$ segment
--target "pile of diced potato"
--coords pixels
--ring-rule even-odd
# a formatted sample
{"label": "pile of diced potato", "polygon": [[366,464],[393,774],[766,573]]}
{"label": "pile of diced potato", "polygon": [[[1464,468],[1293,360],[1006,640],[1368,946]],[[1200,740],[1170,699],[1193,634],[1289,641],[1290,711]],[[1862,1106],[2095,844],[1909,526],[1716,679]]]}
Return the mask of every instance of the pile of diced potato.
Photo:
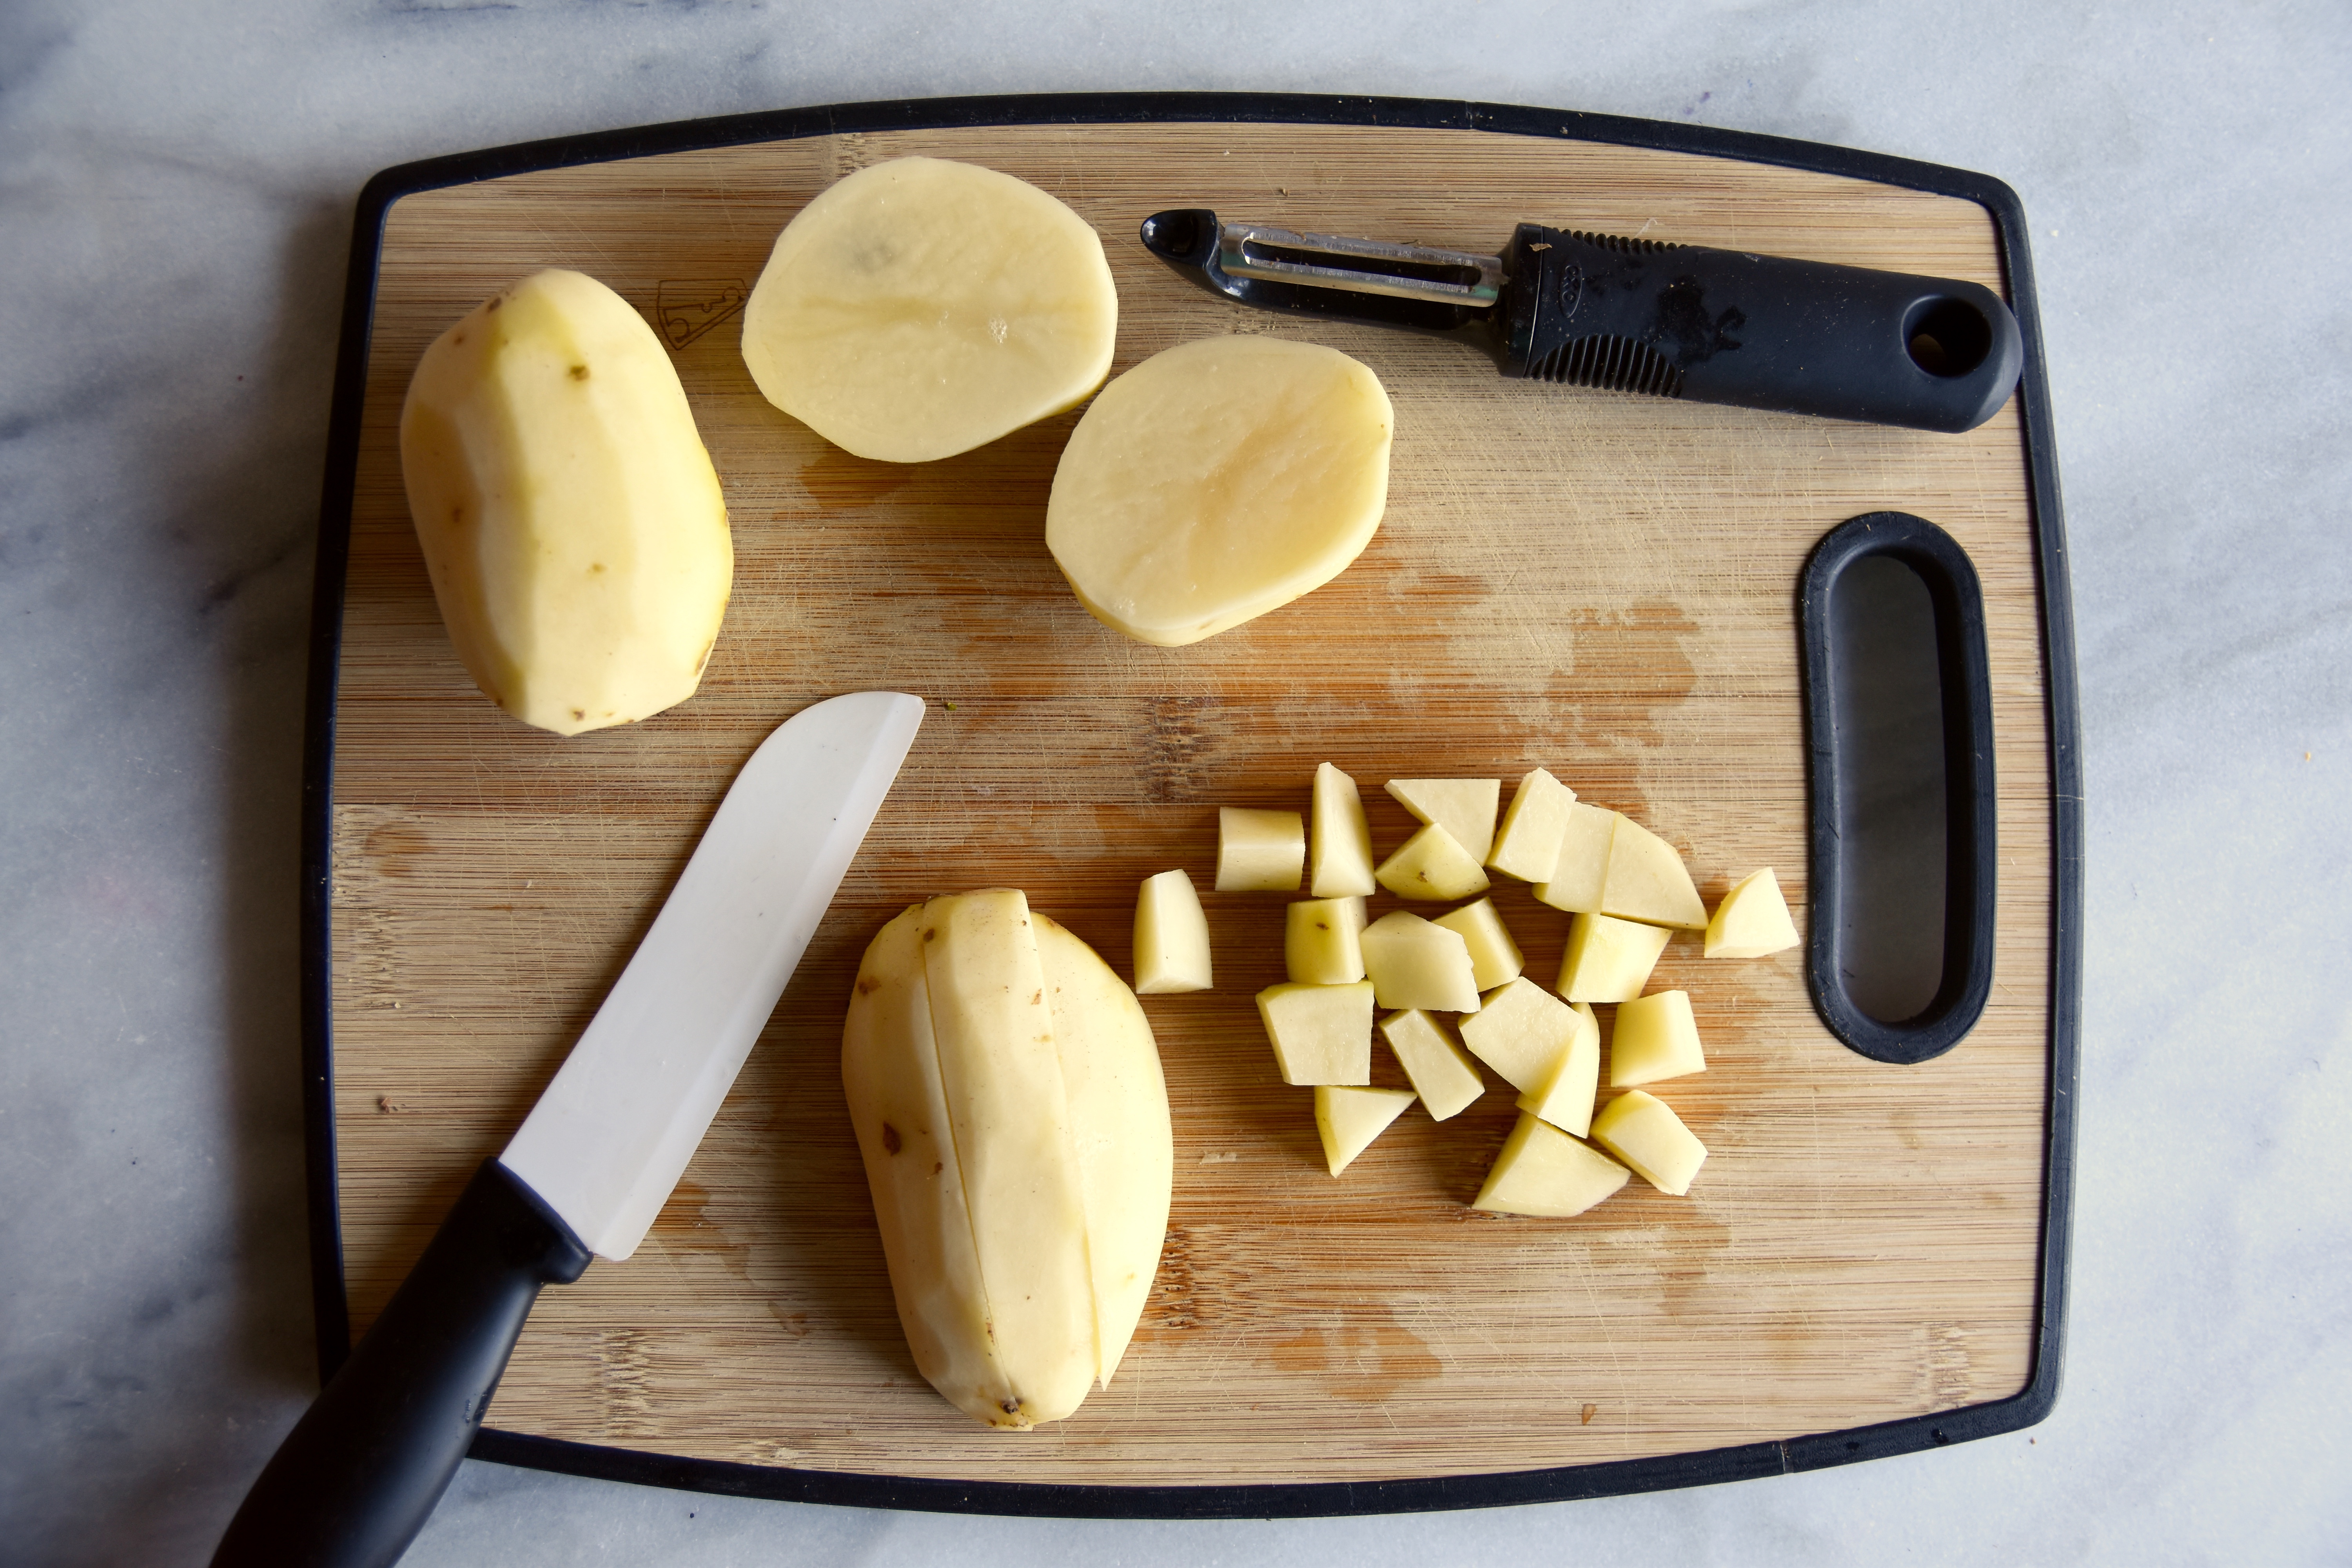
{"label": "pile of diced potato", "polygon": [[[1286,910],[1286,982],[1258,993],[1257,1005],[1285,1082],[1314,1088],[1316,1122],[1335,1178],[1417,1100],[1442,1122],[1485,1092],[1481,1063],[1517,1090],[1519,1117],[1474,1203],[1480,1209],[1558,1217],[1584,1213],[1638,1173],[1664,1193],[1685,1194],[1708,1152],[1671,1107],[1643,1087],[1704,1070],[1706,1063],[1686,991],[1643,993],[1675,931],[1703,931],[1706,957],[1753,958],[1795,947],[1800,940],[1773,872],[1763,868],[1736,883],[1710,918],[1681,857],[1669,843],[1623,815],[1589,804],[1542,767],[1524,775],[1504,812],[1499,780],[1391,779],[1385,788],[1423,826],[1377,865],[1360,790],[1350,775],[1326,763],[1316,773],[1310,812],[1223,808],[1215,884],[1218,892],[1310,893]],[[1135,935],[1136,991],[1147,994],[1206,990],[1213,983],[1206,915],[1188,874],[1179,868],[1146,879],[1139,900]],[[1573,915],[1562,965],[1551,991],[1525,975],[1522,952],[1489,897],[1491,870],[1531,883],[1538,901]],[[1376,1024],[1412,1089],[1371,1087],[1371,1053]],[[1370,920],[1366,902],[1380,889],[1405,900],[1459,904],[1433,920],[1402,908]],[[1601,1032],[1593,1004],[1615,1005],[1607,1087],[1622,1092],[1601,1104]]]}

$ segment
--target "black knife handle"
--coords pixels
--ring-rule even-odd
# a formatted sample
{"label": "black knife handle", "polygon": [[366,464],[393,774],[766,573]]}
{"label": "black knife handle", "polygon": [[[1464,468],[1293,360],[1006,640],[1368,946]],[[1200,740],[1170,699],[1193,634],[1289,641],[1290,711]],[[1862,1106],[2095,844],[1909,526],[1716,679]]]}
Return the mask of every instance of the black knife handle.
{"label": "black knife handle", "polygon": [[1504,258],[1509,281],[1499,310],[1506,369],[1528,378],[1742,406],[1948,432],[1971,430],[2007,402],[2022,369],[2021,340],[2012,313],[1993,291],[1970,282],[1520,225]]}
{"label": "black knife handle", "polygon": [[520,1180],[493,1159],[485,1161],[385,1310],[289,1435],[247,1495],[212,1559],[214,1568],[387,1568],[404,1553],[444,1492],[476,1434],[541,1284],[576,1280],[592,1256],[563,1222]]}

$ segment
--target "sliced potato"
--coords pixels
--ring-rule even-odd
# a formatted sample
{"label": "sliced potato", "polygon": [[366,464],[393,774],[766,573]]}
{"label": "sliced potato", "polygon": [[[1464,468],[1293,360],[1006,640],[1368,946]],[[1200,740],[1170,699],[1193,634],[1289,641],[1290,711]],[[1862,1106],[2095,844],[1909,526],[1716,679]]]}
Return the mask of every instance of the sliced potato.
{"label": "sliced potato", "polygon": [[1317,899],[1370,896],[1376,889],[1369,826],[1358,786],[1352,777],[1327,762],[1318,765],[1313,785],[1309,847],[1309,890]]}
{"label": "sliced potato", "polygon": [[1373,984],[1368,980],[1350,984],[1329,985],[1285,983],[1259,992],[1255,1001],[1285,1083],[1296,1086],[1324,1085],[1362,1086],[1369,1083],[1370,1041],[1375,997]]}
{"label": "sliced potato", "polygon": [[1523,1112],[1504,1145],[1472,1205],[1482,1210],[1550,1217],[1570,1217],[1586,1211],[1623,1187],[1629,1179],[1627,1168],[1536,1117]]}
{"label": "sliced potato", "polygon": [[1669,989],[1624,1002],[1617,1009],[1611,1038],[1611,1088],[1632,1088],[1705,1070],[1706,1065],[1687,992]]}
{"label": "sliced potato", "polygon": [[1546,770],[1538,767],[1521,777],[1490,852],[1484,858],[1489,867],[1531,883],[1548,882],[1556,872],[1559,850],[1576,800],[1575,792]]}
{"label": "sliced potato", "polygon": [[1113,380],[1080,419],[1058,464],[1046,514],[1046,544],[1083,606],[1114,630],[1148,644],[1186,646],[1270,612],[1328,583],[1358,557],[1377,529],[1385,505],[1393,415],[1388,396],[1370,370],[1337,351],[1267,336],[1200,339],[1162,352]]}
{"label": "sliced potato", "polygon": [[1316,1122],[1330,1174],[1337,1178],[1417,1097],[1411,1091],[1365,1087],[1318,1086],[1314,1091]]}
{"label": "sliced potato", "polygon": [[1065,1416],[1115,1370],[1137,1323],[1164,1237],[1173,1164],[1166,1089],[1147,1019],[1127,987],[1080,940],[1029,908],[1020,892],[999,890],[931,900],[892,921],[866,949],[842,1037],[845,1092],[876,1205],[895,1298],[919,1371],[952,1403],[989,1425],[1019,1428]]}
{"label": "sliced potato", "polygon": [[782,230],[744,309],[742,353],[753,379],[767,400],[856,457],[903,463],[928,461],[966,451],[1084,401],[1108,374],[1116,337],[1117,295],[1098,237],[1074,211],[1044,191],[1009,174],[962,163],[911,156],[872,165],[846,176],[814,197]]}
{"label": "sliced potato", "polygon": [[1371,923],[1360,934],[1360,941],[1369,979],[1381,1007],[1475,1013],[1481,1005],[1467,945],[1460,934],[1405,911],[1394,911]]}
{"label": "sliced potato", "polygon": [[1300,901],[1289,905],[1286,911],[1285,952],[1286,976],[1293,983],[1347,985],[1367,978],[1359,937],[1366,923],[1365,901],[1359,897]]}
{"label": "sliced potato", "polygon": [[1621,814],[1612,832],[1600,913],[1689,930],[1705,930],[1707,914],[1680,854],[1663,838]]}
{"label": "sliced potato", "polygon": [[1589,1133],[1597,1099],[1601,1050],[1599,1024],[1589,1004],[1578,1003],[1570,1005],[1578,1018],[1577,1029],[1569,1047],[1539,1079],[1517,1099],[1517,1107],[1571,1134],[1581,1137]]}
{"label": "sliced potato", "polygon": [[1219,820],[1219,845],[1215,888],[1217,891],[1295,891],[1300,884],[1306,852],[1305,829],[1300,814],[1292,811],[1221,807]]}
{"label": "sliced potato", "polygon": [[1433,923],[1462,934],[1472,956],[1475,986],[1484,994],[1517,977],[1524,970],[1524,957],[1490,899],[1483,899],[1435,919]]}
{"label": "sliced potato", "polygon": [[1402,780],[1389,780],[1384,786],[1387,793],[1423,824],[1442,826],[1474,861],[1485,863],[1494,845],[1500,780],[1427,779]]}
{"label": "sliced potato", "polygon": [[1456,1114],[1483,1094],[1485,1085],[1470,1057],[1451,1037],[1444,1024],[1425,1010],[1411,1009],[1395,1012],[1381,1021],[1380,1028],[1433,1120],[1443,1121]]}
{"label": "sliced potato", "polygon": [[1484,995],[1479,1012],[1461,1022],[1465,1046],[1519,1090],[1530,1090],[1549,1078],[1556,1065],[1575,1042],[1580,1028],[1580,1016],[1571,1007],[1523,976]]}
{"label": "sliced potato", "polygon": [[1800,945],[1801,939],[1772,868],[1766,868],[1740,880],[1727,893],[1706,929],[1704,956],[1747,959],[1764,956]]}
{"label": "sliced potato", "polygon": [[1672,934],[1669,928],[1593,914],[1578,914],[1572,921],[1558,982],[1559,994],[1570,1002],[1622,1003],[1639,996]]}
{"label": "sliced potato", "polygon": [[1139,994],[1183,993],[1212,988],[1213,975],[1208,928],[1200,900],[1188,874],[1179,868],[1147,878],[1140,885],[1133,931],[1134,990]]}
{"label": "sliced potato", "polygon": [[1601,913],[1612,841],[1620,814],[1579,800],[1570,804],[1552,870],[1533,889],[1538,900],[1567,912]]}
{"label": "sliced potato", "polygon": [[1662,1192],[1675,1195],[1685,1195],[1709,1152],[1667,1104],[1637,1089],[1612,1100],[1593,1120],[1591,1137]]}
{"label": "sliced potato", "polygon": [[1429,900],[1450,900],[1486,890],[1492,884],[1478,863],[1442,825],[1431,824],[1418,831],[1375,869],[1378,883],[1401,898]]}

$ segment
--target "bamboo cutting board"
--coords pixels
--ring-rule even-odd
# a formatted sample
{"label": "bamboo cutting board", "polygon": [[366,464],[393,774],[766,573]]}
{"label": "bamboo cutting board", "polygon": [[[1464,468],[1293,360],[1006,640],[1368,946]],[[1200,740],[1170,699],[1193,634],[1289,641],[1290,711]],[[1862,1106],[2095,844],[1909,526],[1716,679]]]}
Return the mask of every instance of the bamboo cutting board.
{"label": "bamboo cutting board", "polygon": [[[2029,471],[2016,403],[1967,437],[1870,427],[1512,382],[1458,343],[1244,310],[1198,291],[1135,242],[1144,215],[1177,205],[1309,229],[1491,251],[1521,220],[1970,279],[2003,288],[1995,226],[1977,203],[1827,174],[1643,148],[1452,130],[1286,124],[1114,123],[842,132],[530,172],[402,196],[383,234],[352,500],[331,802],[331,993],[336,1193],[353,1330],[365,1329],[479,1160],[501,1148],[626,960],[738,766],[773,724],[824,695],[891,687],[929,702],[917,746],[764,1037],[642,1251],[541,1297],[490,1412],[500,1430],[685,1458],[852,1476],[1163,1487],[1465,1477],[1695,1453],[1955,1410],[2017,1395],[2033,1370],[2052,1006],[2052,787]],[[1125,973],[1139,879],[1174,866],[1210,886],[1219,805],[1303,808],[1319,761],[1360,779],[1382,855],[1410,829],[1379,786],[1389,776],[1517,776],[1538,764],[1680,847],[1710,904],[1742,873],[1773,865],[1803,923],[1807,815],[1794,584],[1814,541],[1848,516],[1915,511],[1953,533],[1982,574],[1991,652],[2000,858],[1993,1000],[1961,1047],[1921,1067],[1886,1067],[1847,1051],[1814,1016],[1799,952],[1713,963],[1678,939],[1652,983],[1692,993],[1709,1070],[1658,1088],[1713,1152],[1686,1199],[1634,1184],[1571,1222],[1486,1215],[1465,1207],[1515,1116],[1506,1085],[1444,1125],[1413,1110],[1337,1182],[1323,1172],[1307,1092],[1280,1084],[1251,998],[1282,977],[1283,899],[1208,894],[1218,988],[1147,1001],[1175,1112],[1175,1205],[1158,1280],[1120,1374],[1070,1420],[1024,1436],[980,1429],[922,1384],[900,1336],[837,1074],[838,1031],[859,952],[890,914],[929,893],[1016,885]],[[850,458],[761,400],[739,357],[737,312],[781,226],[815,193],[851,169],[912,153],[981,162],[1054,192],[1102,234],[1122,302],[1116,374],[1174,342],[1231,331],[1326,342],[1370,365],[1394,399],[1396,434],[1387,519],[1360,562],[1307,600],[1191,648],[1129,644],[1084,614],[1043,547],[1043,508],[1071,414],[953,460],[904,468]],[[735,598],[699,696],[646,723],[564,741],[510,721],[474,690],[444,636],[406,514],[395,445],[401,394],[425,344],[489,292],[548,266],[588,271],[638,305],[667,342],[726,490],[738,552]],[[1504,878],[1495,895],[1538,980],[1555,975],[1568,921]]]}

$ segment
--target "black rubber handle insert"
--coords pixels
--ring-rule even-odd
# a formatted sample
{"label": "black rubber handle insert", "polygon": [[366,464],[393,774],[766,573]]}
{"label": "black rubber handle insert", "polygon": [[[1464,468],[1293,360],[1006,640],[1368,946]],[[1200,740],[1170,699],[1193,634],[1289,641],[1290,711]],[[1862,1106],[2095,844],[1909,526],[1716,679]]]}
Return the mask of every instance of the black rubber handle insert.
{"label": "black rubber handle insert", "polygon": [[1956,540],[1927,520],[1891,510],[1855,517],[1822,537],[1801,574],[1800,612],[1811,809],[1809,985],[1818,1014],[1843,1042],[1861,1055],[1893,1064],[1920,1064],[1954,1047],[1981,1016],[1991,986],[1998,863],[1992,715],[1984,611],[1977,571]]}
{"label": "black rubber handle insert", "polygon": [[389,1305],[280,1447],[246,1498],[213,1558],[214,1568],[384,1568],[396,1562],[424,1525],[473,1440],[541,1284],[571,1282],[583,1271],[592,1255],[537,1194],[494,1159],[485,1161]]}
{"label": "black rubber handle insert", "polygon": [[2011,312],[1991,290],[1970,282],[1520,225],[1503,258],[1511,281],[1501,308],[1506,368],[1530,378],[1769,410],[1949,432],[1968,431],[1990,418],[2014,391],[2022,365],[2021,338]]}

